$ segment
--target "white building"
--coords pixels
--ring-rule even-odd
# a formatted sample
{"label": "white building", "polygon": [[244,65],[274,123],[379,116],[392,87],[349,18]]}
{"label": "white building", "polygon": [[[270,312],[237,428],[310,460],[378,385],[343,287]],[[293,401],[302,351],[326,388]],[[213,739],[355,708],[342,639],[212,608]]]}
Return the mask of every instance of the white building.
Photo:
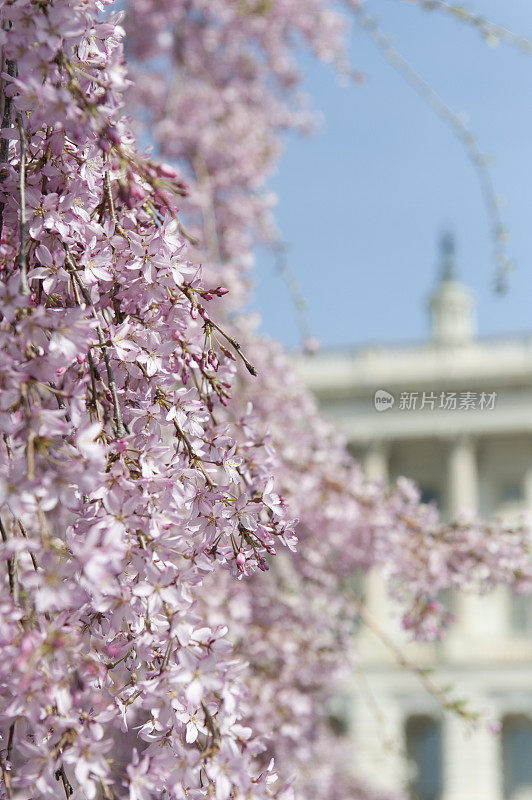
{"label": "white building", "polygon": [[[455,279],[453,243],[447,236],[442,245],[442,267],[438,286],[430,299],[431,339],[417,345],[369,347],[355,351],[330,351],[297,360],[297,366],[325,412],[346,432],[352,452],[361,460],[369,477],[391,480],[405,474],[420,484],[425,502],[436,501],[445,519],[452,520],[462,509],[477,509],[483,517],[516,515],[525,506],[532,508],[532,337],[476,339],[474,300],[470,290]],[[393,653],[367,628],[360,629],[358,646],[363,654],[363,672],[354,676],[347,705],[353,707],[347,722],[359,768],[385,788],[409,782],[412,794],[418,800],[519,800],[532,799],[532,616],[530,603],[501,589],[483,598],[454,597],[458,620],[442,644],[414,644],[394,633],[409,659],[419,666],[435,669],[434,680],[442,686],[453,684],[452,696],[466,697],[469,706],[502,723],[501,736],[495,736],[484,726],[473,732],[452,715],[442,714],[438,702],[423,689],[417,677],[398,665]],[[377,578],[371,576],[364,592],[369,614],[386,634],[398,629],[390,622],[396,613]]]}

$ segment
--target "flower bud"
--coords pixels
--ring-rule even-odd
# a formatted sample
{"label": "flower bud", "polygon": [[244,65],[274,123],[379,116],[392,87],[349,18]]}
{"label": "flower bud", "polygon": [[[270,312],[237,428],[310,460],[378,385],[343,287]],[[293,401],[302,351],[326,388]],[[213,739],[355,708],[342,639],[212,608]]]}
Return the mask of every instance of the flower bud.
{"label": "flower bud", "polygon": [[160,176],[173,179],[178,177],[178,175],[174,168],[169,165],[165,163],[160,163],[162,164],[157,165],[157,171]]}
{"label": "flower bud", "polygon": [[145,191],[137,182],[132,180],[129,185],[129,193],[132,200],[140,201],[144,200],[145,196]]}
{"label": "flower bud", "polygon": [[112,126],[108,126],[105,132],[108,139],[111,143],[117,145],[121,143],[121,138],[119,134],[116,129]]}
{"label": "flower bud", "polygon": [[110,145],[109,141],[102,136],[100,136],[98,140],[98,145],[101,150],[105,153],[109,153],[110,149]]}
{"label": "flower bud", "polygon": [[222,345],[221,344],[221,349],[225,356],[234,361],[236,361],[237,360],[235,355],[230,351]]}

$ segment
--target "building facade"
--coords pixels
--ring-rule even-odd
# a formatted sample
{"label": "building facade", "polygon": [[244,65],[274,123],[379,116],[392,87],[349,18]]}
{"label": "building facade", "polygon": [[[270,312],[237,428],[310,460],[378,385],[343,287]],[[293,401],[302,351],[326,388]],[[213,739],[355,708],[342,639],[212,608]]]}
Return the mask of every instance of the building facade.
{"label": "building facade", "polygon": [[[351,451],[362,463],[368,477],[392,481],[403,475],[415,480],[421,489],[423,502],[436,502],[445,520],[452,521],[463,511],[475,510],[483,517],[515,518],[532,505],[532,336],[484,339],[476,337],[474,298],[470,290],[456,279],[452,243],[448,238],[442,245],[441,274],[429,304],[431,331],[429,340],[415,345],[367,347],[354,352],[334,351],[296,359],[297,368],[324,410],[346,434]],[[414,665],[434,670],[434,680],[441,686],[453,685],[452,696],[466,698],[470,707],[503,727],[497,737],[484,724],[473,730],[451,714],[442,714],[440,706],[411,671],[399,666],[393,652],[365,625],[358,634],[363,666],[354,677],[341,707],[351,709],[345,720],[359,770],[386,789],[408,784],[413,798],[428,800],[532,800],[532,606],[528,598],[516,598],[502,588],[482,598],[461,595],[448,600],[455,605],[457,620],[442,643],[410,643],[394,621],[399,612],[388,599],[384,586],[377,576],[368,576],[363,597],[378,630],[394,638]]]}

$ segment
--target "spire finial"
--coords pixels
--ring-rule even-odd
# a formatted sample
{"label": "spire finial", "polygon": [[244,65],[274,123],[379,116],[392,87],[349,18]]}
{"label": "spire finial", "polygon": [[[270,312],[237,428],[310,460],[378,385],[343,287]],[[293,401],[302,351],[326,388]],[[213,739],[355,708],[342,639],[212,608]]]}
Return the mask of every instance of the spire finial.
{"label": "spire finial", "polygon": [[442,235],[440,241],[441,273],[441,282],[447,282],[455,279],[455,242],[454,235],[449,231],[445,231]]}

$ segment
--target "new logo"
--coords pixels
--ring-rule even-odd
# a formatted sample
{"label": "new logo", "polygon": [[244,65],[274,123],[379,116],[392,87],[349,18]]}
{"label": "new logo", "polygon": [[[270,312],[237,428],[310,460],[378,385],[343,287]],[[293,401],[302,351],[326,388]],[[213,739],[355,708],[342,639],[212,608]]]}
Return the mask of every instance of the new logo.
{"label": "new logo", "polygon": [[375,393],[374,398],[374,403],[375,409],[380,412],[388,410],[392,408],[394,404],[395,400],[394,396],[386,390],[382,389],[378,389]]}

